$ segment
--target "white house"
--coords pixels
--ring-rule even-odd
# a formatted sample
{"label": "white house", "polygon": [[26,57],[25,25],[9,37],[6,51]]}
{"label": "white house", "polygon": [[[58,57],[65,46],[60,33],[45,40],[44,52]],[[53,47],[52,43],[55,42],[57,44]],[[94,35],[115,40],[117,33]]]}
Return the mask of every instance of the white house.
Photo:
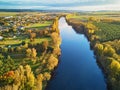
{"label": "white house", "polygon": [[4,37],[0,36],[0,40],[3,40],[3,38]]}

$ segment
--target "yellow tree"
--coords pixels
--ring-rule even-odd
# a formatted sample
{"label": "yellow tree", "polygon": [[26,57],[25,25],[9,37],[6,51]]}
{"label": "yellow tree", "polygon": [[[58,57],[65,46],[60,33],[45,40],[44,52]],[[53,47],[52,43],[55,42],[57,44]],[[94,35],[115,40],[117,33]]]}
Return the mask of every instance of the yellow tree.
{"label": "yellow tree", "polygon": [[43,77],[44,80],[49,80],[51,77],[50,73],[46,72],[43,74],[44,79]]}
{"label": "yellow tree", "polygon": [[42,47],[45,52],[46,51],[48,47],[48,41],[46,39],[44,42],[43,40]]}
{"label": "yellow tree", "polygon": [[96,44],[95,47],[95,49],[98,55],[101,56],[104,48],[105,47],[101,44]]}
{"label": "yellow tree", "polygon": [[25,88],[29,88],[32,89],[34,86],[35,82],[35,78],[33,72],[32,73],[31,68],[28,64],[27,66],[26,64],[25,69],[27,81],[26,84],[27,82],[27,87]]}
{"label": "yellow tree", "polygon": [[48,58],[48,62],[47,66],[49,70],[51,70],[55,68],[58,64],[58,59],[52,55],[51,55],[49,59]]}
{"label": "yellow tree", "polygon": [[27,57],[31,57],[31,52],[32,52],[30,48],[29,47],[26,51],[26,55]]}
{"label": "yellow tree", "polygon": [[110,46],[105,46],[103,53],[105,56],[111,56],[111,57],[115,54],[115,50]]}
{"label": "yellow tree", "polygon": [[36,58],[37,53],[35,48],[32,48],[31,53],[32,58]]}
{"label": "yellow tree", "polygon": [[30,33],[30,40],[33,41],[35,39],[36,35],[36,33]]}
{"label": "yellow tree", "polygon": [[39,74],[37,77],[36,86],[36,90],[42,90],[42,84],[43,78],[43,74]]}

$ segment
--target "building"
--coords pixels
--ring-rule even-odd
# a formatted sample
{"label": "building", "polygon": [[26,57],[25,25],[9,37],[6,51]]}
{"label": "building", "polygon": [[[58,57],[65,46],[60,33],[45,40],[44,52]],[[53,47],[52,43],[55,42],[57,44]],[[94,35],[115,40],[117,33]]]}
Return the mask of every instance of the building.
{"label": "building", "polygon": [[3,38],[4,37],[0,36],[0,40],[3,40]]}

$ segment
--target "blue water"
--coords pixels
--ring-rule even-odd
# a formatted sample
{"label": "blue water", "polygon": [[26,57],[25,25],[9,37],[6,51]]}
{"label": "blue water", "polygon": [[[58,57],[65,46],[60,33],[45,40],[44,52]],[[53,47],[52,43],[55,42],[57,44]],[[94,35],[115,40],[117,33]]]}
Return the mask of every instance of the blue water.
{"label": "blue water", "polygon": [[94,57],[93,51],[90,49],[90,45],[89,42],[86,37],[82,34],[77,34],[73,29],[73,28],[66,23],[65,18],[61,18],[59,21],[59,27],[62,40],[61,49],[62,53],[60,58],[60,62],[56,70],[55,71],[55,75],[51,80],[48,85],[47,90],[106,90],[106,85],[104,76],[102,72],[98,66]]}

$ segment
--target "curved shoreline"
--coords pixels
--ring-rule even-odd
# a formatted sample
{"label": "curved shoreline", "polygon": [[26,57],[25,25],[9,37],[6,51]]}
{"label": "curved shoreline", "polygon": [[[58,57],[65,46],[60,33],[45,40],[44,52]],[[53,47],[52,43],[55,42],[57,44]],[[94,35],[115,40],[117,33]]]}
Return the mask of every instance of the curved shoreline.
{"label": "curved shoreline", "polygon": [[[62,39],[64,39],[62,44],[62,48],[63,52],[62,53],[62,57],[61,64],[57,66],[60,66],[54,69],[52,77],[54,77],[55,73],[59,73],[58,72],[60,73],[56,75],[55,78],[51,78],[50,84],[48,81],[48,88],[47,86],[46,90],[63,90],[66,88],[64,87],[69,88],[69,90],[74,90],[71,88],[81,88],[81,90],[83,90],[86,88],[84,87],[91,88],[90,90],[92,90],[92,88],[98,88],[95,90],[100,90],[101,87],[101,90],[106,90],[106,85],[104,81],[104,77],[102,75],[101,71],[97,65],[93,58],[93,53],[89,47],[89,42],[86,37],[83,36],[85,35],[80,35],[76,34],[74,30],[73,31],[72,27],[67,24],[67,22],[65,23],[65,27],[63,23],[63,22],[67,20],[64,19],[62,23],[63,26],[63,30],[62,28],[60,29],[64,32],[62,32]],[[90,50],[90,54],[88,54],[88,57],[92,59],[92,64],[90,60],[90,59],[82,57],[79,54],[75,55],[73,53],[74,53],[74,51],[70,53],[71,52],[66,52],[66,50],[77,50],[79,51],[77,52],[82,54],[81,50],[82,49],[78,46],[83,44],[79,44],[82,43],[88,46],[87,47],[86,49],[85,47],[85,52],[89,52]],[[69,87],[69,83],[68,85],[67,82],[71,82],[71,79],[66,78],[68,77],[73,78],[73,80],[76,80],[73,82],[77,84],[74,85]],[[94,70],[90,72],[88,71],[90,74],[91,72],[90,76],[90,77],[88,76],[87,78],[87,71],[86,74],[84,71],[88,70],[88,69],[89,66],[91,71],[91,69]],[[77,69],[80,69],[76,67],[78,67],[82,68],[81,63],[82,65],[82,63],[88,66],[88,67],[83,67],[83,69],[79,70]],[[96,81],[94,83],[94,81],[90,83],[89,85],[87,80],[92,79],[92,78]],[[72,75],[76,73],[81,75],[81,78],[80,76],[76,77],[72,77],[74,76]],[[84,38],[83,42],[78,41],[78,40],[76,42],[76,38],[79,39],[82,38],[80,39]],[[96,70],[99,74],[95,76],[96,77],[91,76],[91,74],[94,75],[96,72]],[[65,35],[68,35],[68,37],[70,32],[71,34],[71,38],[73,38],[72,40]],[[73,68],[73,69],[69,66],[73,65],[78,66]],[[76,48],[71,48],[71,45],[75,45]],[[97,81],[95,80],[98,80],[94,78],[99,77],[101,78]],[[68,44],[70,44],[70,46],[66,47],[64,47]],[[99,85],[97,87],[93,87],[95,86],[93,84]],[[73,55],[73,57],[68,55],[71,55],[69,54],[73,54]],[[68,29],[70,26],[70,30],[69,28],[68,31],[67,32],[67,27]],[[68,73],[71,73],[71,75],[68,75]],[[80,81],[82,78],[83,76],[83,80],[81,81]],[[77,85],[80,83],[81,86]],[[78,62],[80,63],[77,64],[75,63]],[[68,71],[71,69],[73,71]],[[91,63],[91,65],[87,64],[90,63]],[[70,40],[70,42],[66,42],[68,41]],[[82,61],[78,60],[81,59]],[[76,60],[76,62],[75,61],[73,60]],[[84,81],[85,83],[82,82]],[[74,41],[75,39],[75,43]],[[61,86],[60,84],[61,82]],[[54,86],[55,84],[55,88]],[[87,49],[88,48],[90,49]],[[92,57],[91,55],[92,54]],[[70,59],[67,59],[68,58]],[[87,61],[88,60],[90,61]],[[100,84],[97,84],[98,83]],[[65,86],[64,85],[65,83]]]}

